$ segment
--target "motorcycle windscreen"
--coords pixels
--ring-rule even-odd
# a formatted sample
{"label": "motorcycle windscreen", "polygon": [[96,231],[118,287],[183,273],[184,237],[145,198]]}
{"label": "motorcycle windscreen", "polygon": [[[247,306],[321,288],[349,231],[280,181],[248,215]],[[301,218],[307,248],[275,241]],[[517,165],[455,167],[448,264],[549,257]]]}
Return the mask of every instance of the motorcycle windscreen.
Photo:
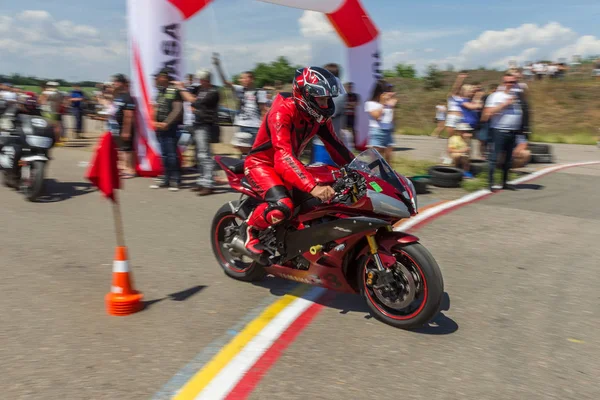
{"label": "motorcycle windscreen", "polygon": [[406,185],[401,181],[396,173],[393,169],[376,149],[372,148],[362,152],[349,164],[347,168],[359,171],[371,176],[385,181],[395,188],[402,197],[403,201],[412,208],[413,206],[413,202],[412,197]]}

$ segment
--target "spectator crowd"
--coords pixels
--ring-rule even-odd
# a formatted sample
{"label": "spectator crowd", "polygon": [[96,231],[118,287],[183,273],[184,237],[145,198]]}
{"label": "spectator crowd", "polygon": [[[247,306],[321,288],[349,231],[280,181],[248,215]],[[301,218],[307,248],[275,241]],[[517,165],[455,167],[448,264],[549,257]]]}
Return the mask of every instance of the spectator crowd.
{"label": "spectator crowd", "polygon": [[469,76],[467,73],[460,73],[454,83],[446,101],[440,102],[436,107],[436,127],[432,135],[439,138],[444,130],[448,132],[447,155],[447,162],[462,170],[465,178],[469,179],[473,178],[470,166],[471,160],[477,156],[488,161],[489,190],[494,190],[495,168],[500,167],[502,171],[502,188],[513,189],[507,182],[509,169],[523,167],[529,162],[531,155],[527,145],[530,136],[528,92],[528,84],[524,82],[523,69],[512,68],[506,72],[500,84],[492,84],[485,88],[478,82],[465,83]]}
{"label": "spectator crowd", "polygon": [[[260,126],[270,108],[274,97],[283,90],[282,82],[274,82],[273,86],[256,87],[253,71],[244,71],[239,78],[239,84],[235,84],[224,74],[219,56],[215,54],[213,61],[214,67],[226,90],[221,92],[213,83],[213,73],[207,69],[200,69],[195,75],[189,74],[186,82],[177,81],[172,70],[164,68],[155,74],[156,96],[153,100],[154,115],[152,121],[161,150],[164,173],[151,187],[178,191],[181,187],[183,161],[178,152],[178,145],[193,145],[195,166],[199,174],[194,190],[200,195],[212,194],[216,185],[225,183],[215,178],[215,166],[211,145],[221,141],[220,123],[226,120],[236,127],[231,143],[242,159],[251,149]],[[569,67],[563,62],[526,63],[523,68],[512,68],[505,73],[502,82],[484,87],[478,82],[467,82],[469,74],[460,72],[446,98],[436,104],[434,137],[441,137],[445,130],[448,134],[446,162],[462,169],[465,179],[474,178],[469,165],[475,156],[489,161],[489,188],[493,190],[495,168],[502,169],[502,187],[507,188],[508,169],[523,167],[532,158],[527,146],[530,134],[528,96],[529,84],[536,80],[564,78]],[[63,145],[66,138],[65,116],[70,114],[74,122],[73,131],[76,138],[82,137],[84,116],[100,122],[119,142],[119,166],[123,179],[136,177],[135,160],[136,111],[138,104],[130,92],[129,81],[124,74],[116,74],[111,81],[97,85],[94,92],[87,96],[76,84],[67,92],[59,90],[58,83],[50,81],[42,87],[39,95],[8,84],[0,84],[0,111],[12,102],[30,102],[54,125],[57,145]],[[384,80],[379,80],[374,85],[369,97],[363,102],[368,121],[368,146],[377,149],[391,164],[394,145],[395,118],[393,113],[399,102],[393,86]],[[353,91],[354,87],[352,81],[342,85],[339,65],[331,63],[323,66],[336,77],[343,88],[342,95],[335,99],[336,112],[332,119],[335,130],[350,147],[354,141],[357,111],[362,99]],[[227,99],[230,93],[237,107],[233,110],[220,106],[224,95]],[[593,69],[593,75],[600,78],[600,58]],[[186,112],[186,103],[191,106]],[[320,144],[317,138],[313,144]]]}

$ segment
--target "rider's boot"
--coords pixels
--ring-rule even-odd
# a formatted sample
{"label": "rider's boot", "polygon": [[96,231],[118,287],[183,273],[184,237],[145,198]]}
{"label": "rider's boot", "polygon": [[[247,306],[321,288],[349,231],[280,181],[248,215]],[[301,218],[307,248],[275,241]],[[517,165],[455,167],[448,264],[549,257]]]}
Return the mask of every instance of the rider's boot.
{"label": "rider's boot", "polygon": [[263,251],[260,245],[260,241],[258,237],[258,233],[256,229],[249,225],[246,220],[240,227],[240,231],[241,239],[243,240],[245,248],[251,253],[255,255],[262,255]]}
{"label": "rider's boot", "polygon": [[264,214],[268,206],[268,203],[262,203],[257,206],[242,225],[241,228],[241,234],[246,249],[253,254],[257,255],[261,255],[263,252],[258,235],[258,231],[262,231],[270,226],[265,219]]}

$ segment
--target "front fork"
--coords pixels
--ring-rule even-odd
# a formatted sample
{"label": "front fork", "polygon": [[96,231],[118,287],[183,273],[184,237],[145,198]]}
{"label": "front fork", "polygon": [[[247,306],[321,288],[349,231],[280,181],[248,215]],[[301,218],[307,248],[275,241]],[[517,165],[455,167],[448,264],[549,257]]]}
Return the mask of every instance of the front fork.
{"label": "front fork", "polygon": [[[378,246],[374,236],[376,234],[370,234],[366,236],[370,250],[370,253],[373,257],[375,261],[377,268],[380,272],[386,270],[381,259],[378,252]],[[358,187],[354,184],[351,191],[352,197],[352,201],[355,202],[358,200]],[[368,279],[371,282],[373,278],[372,273],[370,273]],[[387,227],[390,232],[392,230],[390,226]],[[344,170],[343,173],[345,175],[348,173]]]}
{"label": "front fork", "polygon": [[[366,236],[366,238],[369,246],[370,252],[374,259],[378,270],[383,272],[386,268],[384,266],[380,256],[378,252],[378,246],[377,242],[375,238],[375,234],[370,234]],[[387,231],[392,231],[392,230],[391,226],[387,226]]]}

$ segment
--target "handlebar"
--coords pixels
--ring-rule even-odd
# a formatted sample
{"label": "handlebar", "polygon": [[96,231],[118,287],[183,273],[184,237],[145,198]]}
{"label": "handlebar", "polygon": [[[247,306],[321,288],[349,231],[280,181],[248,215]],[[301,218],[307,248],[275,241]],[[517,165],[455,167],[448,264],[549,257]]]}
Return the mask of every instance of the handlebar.
{"label": "handlebar", "polygon": [[338,178],[335,183],[331,185],[332,188],[335,192],[335,196],[327,203],[339,202],[343,202],[348,201],[351,197],[351,192],[354,190],[355,186],[359,189],[359,198],[362,197],[361,191],[362,184],[361,184],[364,180],[361,175],[353,171],[347,171],[342,168],[342,177]]}

